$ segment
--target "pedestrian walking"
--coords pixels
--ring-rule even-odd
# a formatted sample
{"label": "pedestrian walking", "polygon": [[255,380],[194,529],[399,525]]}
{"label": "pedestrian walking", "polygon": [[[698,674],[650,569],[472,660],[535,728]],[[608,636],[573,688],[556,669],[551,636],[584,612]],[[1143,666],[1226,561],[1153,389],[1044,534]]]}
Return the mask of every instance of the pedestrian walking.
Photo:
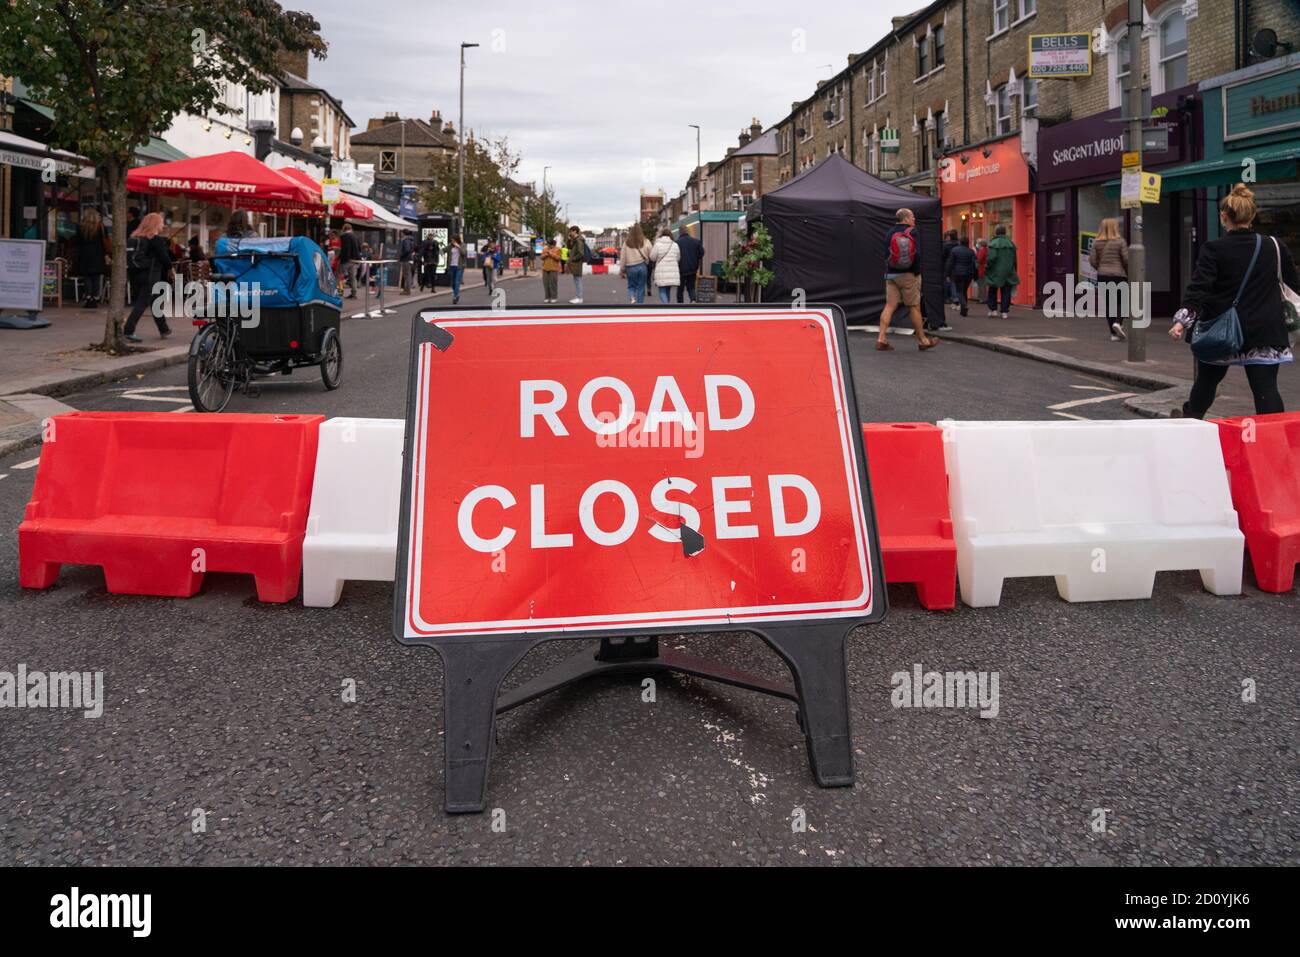
{"label": "pedestrian walking", "polygon": [[350,291],[348,298],[353,299],[357,298],[357,288],[360,264],[362,256],[360,244],[353,231],[351,224],[345,223],[341,229],[338,261],[342,276],[349,286]]}
{"label": "pedestrian walking", "polygon": [[427,287],[430,291],[436,291],[436,281],[441,250],[439,245],[431,234],[423,241],[421,250],[423,267],[422,280],[422,289]]}
{"label": "pedestrian walking", "polygon": [[628,290],[630,304],[643,304],[647,287],[649,258],[651,251],[651,245],[646,239],[639,223],[634,223],[629,230],[621,250],[620,258]]}
{"label": "pedestrian walking", "polygon": [[[970,247],[968,237],[962,236],[947,257],[946,278],[954,289],[959,309],[959,314],[964,317],[968,315],[968,300],[969,288],[978,271],[978,261],[975,253]],[[947,322],[940,329],[948,329]]]}
{"label": "pedestrian walking", "polygon": [[876,349],[880,351],[891,351],[895,348],[886,340],[893,313],[900,304],[907,308],[920,350],[924,351],[939,345],[940,339],[926,335],[921,309],[921,255],[919,239],[915,231],[915,218],[912,210],[903,208],[896,211],[896,223],[885,237],[887,253],[885,279],[886,304],[881,314]]}
{"label": "pedestrian walking", "polygon": [[88,209],[83,212],[76,242],[77,270],[86,287],[82,307],[88,309],[96,308],[101,304],[105,276],[111,261],[111,241],[99,212],[94,209]]}
{"label": "pedestrian walking", "polygon": [[656,240],[651,249],[650,258],[654,265],[654,282],[658,292],[660,303],[665,304],[671,303],[674,287],[680,287],[681,279],[679,266],[681,255],[681,249],[673,239],[670,228],[661,228]]}
{"label": "pedestrian walking", "polygon": [[987,240],[982,238],[977,240],[975,250],[977,258],[977,270],[976,298],[982,302],[987,294],[987,288],[984,283],[984,277],[988,251],[987,246]]}
{"label": "pedestrian walking", "polygon": [[188,260],[192,263],[206,262],[207,256],[202,246],[198,236],[193,236],[188,240],[187,249]]}
{"label": "pedestrian walking", "polygon": [[1180,415],[1200,419],[1205,417],[1230,366],[1244,366],[1257,414],[1282,413],[1285,409],[1277,384],[1279,366],[1293,361],[1281,288],[1282,284],[1300,291],[1300,279],[1291,253],[1286,244],[1255,230],[1254,223],[1258,210],[1251,189],[1239,182],[1220,203],[1220,221],[1226,233],[1203,245],[1181,307],[1168,334],[1177,341],[1203,323],[1217,332],[1220,324],[1232,322],[1233,309],[1242,335],[1240,349],[1212,358],[1197,358],[1195,376],[1188,401],[1183,404]]}
{"label": "pedestrian walking", "polygon": [[574,281],[575,289],[575,298],[571,299],[571,303],[579,304],[583,303],[583,273],[586,256],[586,243],[577,226],[570,226],[568,242],[566,246],[568,270]]}
{"label": "pedestrian walking", "polygon": [[1017,271],[1017,249],[1013,241],[1008,237],[1006,225],[997,225],[994,238],[989,244],[984,271],[984,280],[988,291],[987,295],[988,315],[992,317],[998,314],[999,298],[1001,319],[1008,318],[1012,295],[1019,282]]}
{"label": "pedestrian walking", "polygon": [[945,278],[945,304],[959,305],[956,289],[952,281],[948,276],[948,265],[949,257],[958,244],[958,234],[956,230],[949,230],[944,236],[942,247],[942,260],[943,274]]}
{"label": "pedestrian walking", "polygon": [[411,232],[404,231],[398,249],[399,271],[399,290],[406,295],[412,295],[416,261],[416,244]]}
{"label": "pedestrian walking", "polygon": [[497,264],[499,257],[498,247],[490,246],[484,250],[481,268],[485,288],[489,295],[494,291],[494,278],[497,273]]}
{"label": "pedestrian walking", "polygon": [[682,304],[684,293],[691,303],[696,303],[696,280],[705,254],[703,244],[683,228],[676,241],[680,251],[679,266],[680,282],[676,294],[676,301]]}
{"label": "pedestrian walking", "polygon": [[143,217],[139,225],[128,240],[127,253],[128,280],[131,296],[131,310],[123,331],[124,338],[133,343],[142,341],[135,333],[136,325],[146,309],[150,311],[161,337],[165,339],[171,335],[166,317],[160,313],[154,292],[154,285],[167,277],[172,264],[167,242],[161,235],[165,223],[160,213],[152,212]]}
{"label": "pedestrian walking", "polygon": [[453,306],[459,302],[464,265],[463,260],[464,255],[463,240],[460,233],[452,236],[448,253],[448,271],[450,276],[453,296],[452,302]]}
{"label": "pedestrian walking", "polygon": [[547,239],[542,255],[542,273],[544,296],[544,303],[556,303],[558,299],[558,277],[562,269],[562,255],[554,237]]}
{"label": "pedestrian walking", "polygon": [[1121,288],[1126,287],[1128,282],[1128,249],[1127,244],[1120,232],[1118,220],[1114,218],[1101,219],[1089,256],[1089,263],[1096,272],[1097,313],[1104,320],[1111,341],[1120,341],[1127,338],[1123,327],[1124,315],[1112,314],[1108,306],[1120,302]]}

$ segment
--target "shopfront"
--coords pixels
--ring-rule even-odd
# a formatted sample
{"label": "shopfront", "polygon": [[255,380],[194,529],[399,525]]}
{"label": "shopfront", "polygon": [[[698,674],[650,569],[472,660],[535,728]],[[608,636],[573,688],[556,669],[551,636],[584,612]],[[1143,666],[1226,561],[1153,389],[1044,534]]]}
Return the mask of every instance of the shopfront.
{"label": "shopfront", "polygon": [[[1144,205],[1141,210],[1121,210],[1117,185],[1126,141],[1119,109],[1111,111],[1039,130],[1036,208],[1041,227],[1037,239],[1040,292],[1047,283],[1065,284],[1072,273],[1076,282],[1095,277],[1086,256],[1102,218],[1117,218],[1126,239],[1133,239],[1133,214],[1141,212],[1146,257],[1146,278],[1151,283],[1153,312],[1158,315],[1172,315],[1190,274],[1200,242],[1204,240],[1204,213],[1195,191],[1185,192],[1166,180],[1159,204]],[[1151,127],[1162,128],[1168,139],[1168,149],[1144,152],[1143,168],[1163,174],[1168,168],[1199,159],[1202,123],[1194,85],[1154,97]]]}
{"label": "shopfront", "polygon": [[1300,254],[1300,52],[1202,82],[1198,87],[1204,104],[1204,159],[1170,171],[1173,183],[1198,185],[1205,190],[1207,238],[1217,237],[1220,228],[1217,216],[1217,202],[1236,182],[1245,182],[1254,192],[1260,211],[1258,222],[1262,230],[1287,242],[1295,255]]}
{"label": "shopfront", "polygon": [[1019,305],[1034,305],[1036,301],[1037,250],[1034,242],[1036,214],[1028,164],[1022,154],[1020,137],[1016,135],[947,154],[940,161],[938,185],[942,207],[944,232],[952,230],[969,239],[973,249],[979,240],[992,240],[998,226],[1006,226],[1008,235],[1017,245],[1019,283],[1012,301]]}

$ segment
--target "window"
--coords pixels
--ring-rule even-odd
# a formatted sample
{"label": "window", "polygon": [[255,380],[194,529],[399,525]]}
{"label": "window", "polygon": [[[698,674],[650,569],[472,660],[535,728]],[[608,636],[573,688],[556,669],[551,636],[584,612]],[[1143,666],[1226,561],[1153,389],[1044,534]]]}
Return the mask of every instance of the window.
{"label": "window", "polygon": [[1160,71],[1163,82],[1163,89],[1167,91],[1186,85],[1188,81],[1188,54],[1186,21],[1181,11],[1176,11],[1165,18],[1160,25],[1159,36],[1159,49]]}
{"label": "window", "polygon": [[1009,4],[1010,0],[993,0],[993,33],[995,34],[1007,30],[1009,26]]}
{"label": "window", "polygon": [[918,169],[924,171],[930,169],[930,152],[928,140],[929,136],[926,126],[922,124],[917,133]]}
{"label": "window", "polygon": [[880,76],[879,95],[882,96],[886,95],[888,91],[887,72],[887,57],[882,57],[880,67]]}
{"label": "window", "polygon": [[390,150],[382,150],[380,153],[380,172],[396,172],[396,151]]}
{"label": "window", "polygon": [[872,67],[867,72],[867,99],[868,105],[876,99],[877,73],[877,66],[873,63]]}
{"label": "window", "polygon": [[945,112],[941,110],[934,114],[934,127],[936,148],[943,149],[945,144],[946,136],[946,117]]}
{"label": "window", "polygon": [[930,71],[929,62],[929,46],[930,42],[929,37],[922,37],[916,45],[917,55],[917,77],[923,77]]}
{"label": "window", "polygon": [[1030,77],[1025,77],[1021,80],[1022,88],[1022,114],[1026,116],[1035,116],[1038,103],[1038,80]]}
{"label": "window", "polygon": [[1122,89],[1131,70],[1131,51],[1127,31],[1115,40],[1118,57],[1118,65],[1116,75]]}
{"label": "window", "polygon": [[742,184],[752,184],[754,181],[754,165],[751,163],[743,163],[741,169],[741,180]]}
{"label": "window", "polygon": [[933,36],[934,46],[934,67],[937,68],[944,65],[945,61],[945,53],[944,49],[945,39],[945,28],[941,25],[934,28]]}
{"label": "window", "polygon": [[1012,126],[1010,103],[1010,94],[1008,84],[1004,84],[996,89],[995,124],[996,134],[1001,135],[1011,132]]}
{"label": "window", "polygon": [[1020,19],[1023,19],[1035,13],[1036,11],[1036,0],[1019,0],[1020,14]]}

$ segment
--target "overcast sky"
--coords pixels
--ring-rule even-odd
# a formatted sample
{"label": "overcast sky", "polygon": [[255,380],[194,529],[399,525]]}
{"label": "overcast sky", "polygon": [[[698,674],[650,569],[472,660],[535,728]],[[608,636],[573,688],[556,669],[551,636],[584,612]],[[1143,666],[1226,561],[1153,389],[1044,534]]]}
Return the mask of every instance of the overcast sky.
{"label": "overcast sky", "polygon": [[458,111],[458,43],[479,42],[481,48],[467,51],[465,126],[494,137],[506,135],[523,160],[517,179],[541,183],[543,166],[569,219],[591,228],[630,223],[636,216],[639,189],[662,189],[671,197],[682,189],[696,158],[694,122],[702,127],[702,160],[719,159],[755,115],[765,128],[787,115],[792,104],[842,68],[851,52],[861,52],[888,32],[890,17],[919,8],[923,0],[759,0],[711,2],[685,0],[550,2],[447,3],[443,0],[280,0],[286,8],[310,10],[320,22],[330,51],[326,61],[312,61],[312,78],[340,99],[358,127],[390,110],[426,119],[434,107],[454,122]]}

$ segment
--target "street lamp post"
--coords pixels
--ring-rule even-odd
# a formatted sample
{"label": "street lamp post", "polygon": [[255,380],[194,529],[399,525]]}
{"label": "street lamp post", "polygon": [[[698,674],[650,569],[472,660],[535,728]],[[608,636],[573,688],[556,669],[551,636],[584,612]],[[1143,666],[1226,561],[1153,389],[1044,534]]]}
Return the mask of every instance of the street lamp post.
{"label": "street lamp post", "polygon": [[549,203],[547,183],[547,173],[551,167],[546,165],[543,171],[542,218],[542,236],[545,241],[549,236]]}
{"label": "street lamp post", "polygon": [[475,48],[480,44],[461,42],[460,47],[460,75],[458,136],[459,134],[458,165],[458,207],[457,212],[458,234],[463,237],[465,231],[464,190],[464,94],[465,52],[466,48]]}
{"label": "street lamp post", "polygon": [[[1131,238],[1128,255],[1130,284],[1127,356],[1129,362],[1144,362],[1146,358],[1146,330],[1150,320],[1150,302],[1140,292],[1146,279],[1145,248],[1143,237],[1143,207],[1140,203],[1133,212]],[[1144,126],[1141,60],[1143,16],[1142,0],[1129,0],[1128,9],[1129,26],[1126,41],[1129,45],[1131,65],[1125,97],[1128,126],[1128,150],[1137,154],[1137,167],[1141,169]],[[1136,301],[1142,303],[1141,316],[1134,315],[1133,305]]]}
{"label": "street lamp post", "polygon": [[698,209],[701,205],[699,201],[700,193],[699,171],[701,166],[701,147],[700,143],[701,131],[701,127],[696,124],[688,124],[690,127],[695,129],[697,134],[697,151],[696,180],[696,205]]}

